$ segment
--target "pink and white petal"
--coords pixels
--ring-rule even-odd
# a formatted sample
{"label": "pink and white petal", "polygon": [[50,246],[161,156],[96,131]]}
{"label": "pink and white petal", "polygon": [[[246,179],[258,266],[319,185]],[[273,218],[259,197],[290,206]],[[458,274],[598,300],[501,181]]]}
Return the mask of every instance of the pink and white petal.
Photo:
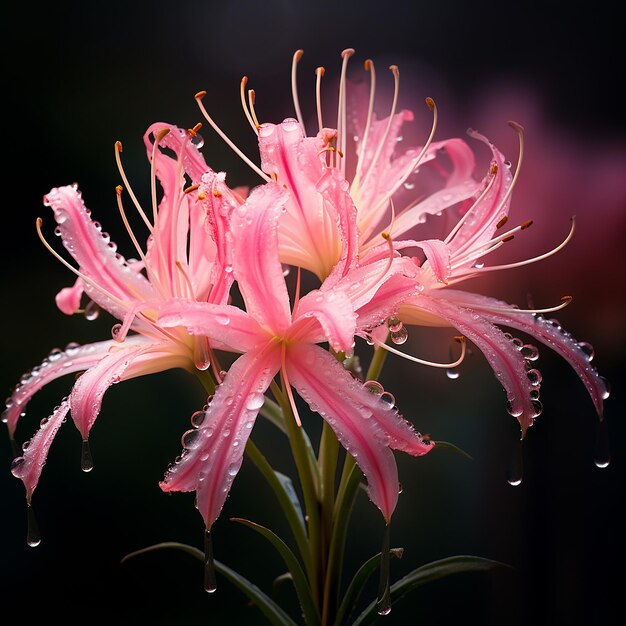
{"label": "pink and white petal", "polygon": [[278,222],[288,195],[278,184],[268,183],[254,189],[244,204],[235,210],[231,218],[234,243],[233,271],[249,314],[261,324],[277,334],[281,334],[291,324],[291,315],[289,297],[278,252]]}
{"label": "pink and white petal", "polygon": [[14,476],[22,480],[25,486],[27,500],[29,503],[37,485],[47,458],[50,447],[55,436],[65,419],[69,409],[69,401],[66,397],[49,417],[41,421],[40,427],[33,437],[23,445],[24,452],[22,456],[14,459],[11,465],[11,471]]}
{"label": "pink and white petal", "polygon": [[83,291],[83,282],[81,278],[77,278],[77,279],[72,287],[67,287],[60,290],[55,297],[55,301],[58,308],[67,315],[71,315],[77,312],[80,308],[80,304]]}
{"label": "pink and white petal", "polygon": [[[143,341],[116,343],[117,347],[113,349],[87,370],[76,380],[70,395],[71,416],[84,441],[88,438],[89,432],[100,411],[104,394],[110,386],[122,380],[164,369],[168,369],[170,363],[169,359],[161,359],[162,354],[158,352],[149,356],[128,372],[129,367],[139,356],[148,352],[156,347],[160,351],[160,344],[154,344],[142,337]],[[151,364],[148,367],[146,361]]]}
{"label": "pink and white petal", "polygon": [[494,176],[490,167],[482,182],[480,192],[486,188],[491,180],[495,176],[490,189],[482,198],[479,193],[475,202],[461,218],[462,225],[450,242],[451,252],[457,257],[467,251],[491,240],[501,219],[508,215],[510,200],[509,192],[513,177],[509,167],[505,163],[505,159],[501,152],[485,137],[476,131],[470,131],[471,136],[488,145],[492,152],[493,158],[492,163],[497,169]]}
{"label": "pink and white petal", "polygon": [[164,129],[171,131],[160,140],[159,145],[174,152],[178,160],[182,159],[182,163],[185,171],[193,184],[199,184],[201,178],[204,173],[210,170],[202,154],[191,140],[189,131],[168,123],[160,122],[151,125],[146,131],[144,135],[144,142],[150,161],[152,157],[154,138]]}
{"label": "pink and white petal", "polygon": [[412,314],[414,309],[419,320],[421,311],[426,311],[446,321],[470,340],[481,350],[507,394],[507,411],[519,420],[522,438],[541,411],[537,399],[533,397],[538,389],[538,385],[527,376],[526,360],[507,336],[482,314],[447,299],[448,290],[441,290],[441,295],[433,296],[420,295],[408,300],[401,308],[401,319],[408,324],[413,323]]}
{"label": "pink and white petal", "polygon": [[[92,219],[82,200],[81,194],[74,185],[52,189],[44,198],[44,204],[51,207],[64,245],[80,266],[81,272],[119,300],[133,302],[139,299],[148,300],[154,296],[152,287],[143,275],[134,267],[129,266],[115,251],[115,246],[111,247],[109,239]],[[96,303],[119,319],[124,316],[125,310],[120,304],[86,282],[83,289]]]}
{"label": "pink and white petal", "polygon": [[327,341],[334,350],[348,352],[354,347],[354,337],[356,330],[356,316],[349,297],[339,289],[315,290],[308,293],[299,301],[297,310],[294,314],[294,319],[290,337],[308,343],[319,343]]}
{"label": "pink and white petal", "polygon": [[399,487],[396,461],[390,448],[397,448],[417,456],[427,453],[432,446],[423,442],[420,437],[406,421],[401,418],[395,409],[370,392],[358,381],[335,359],[328,352],[317,346],[300,344],[289,348],[286,362],[287,374],[291,383],[306,402],[328,422],[345,448],[355,459],[367,479],[370,498],[382,512],[386,520],[390,519],[397,503]]}
{"label": "pink and white petal", "polygon": [[[117,342],[111,340],[79,346],[71,344],[63,351],[55,349],[37,366],[23,375],[7,401],[5,410],[2,415],[2,420],[6,421],[10,437],[14,434],[19,418],[25,411],[28,403],[35,393],[51,382],[65,375],[86,370],[98,363],[112,348],[120,346]],[[138,340],[134,338],[128,338],[127,342],[134,343]]]}
{"label": "pink and white petal", "polygon": [[160,307],[158,322],[161,326],[169,328],[176,327],[186,328],[189,333],[195,335],[203,335],[223,349],[238,352],[247,352],[268,338],[268,333],[259,325],[257,321],[246,312],[234,306],[197,302],[190,300],[171,300]]}
{"label": "pink and white petal", "polygon": [[[597,370],[590,362],[588,346],[579,342],[556,321],[521,312],[517,313],[511,312],[512,307],[505,302],[476,294],[457,291],[447,290],[447,294],[452,291],[451,296],[477,311],[486,319],[496,324],[519,330],[548,346],[569,363],[584,384],[590,396],[598,415],[603,416],[603,401],[607,398],[609,393],[606,381],[599,374]],[[502,312],[497,311],[502,308]]]}
{"label": "pink and white petal", "polygon": [[196,491],[196,503],[208,530],[218,517],[241,465],[245,446],[264,398],[264,394],[280,367],[281,353],[274,343],[269,343],[260,350],[246,353],[236,360],[212,397],[201,425],[194,433],[183,437],[185,447],[179,459],[169,467],[160,485],[163,491]]}

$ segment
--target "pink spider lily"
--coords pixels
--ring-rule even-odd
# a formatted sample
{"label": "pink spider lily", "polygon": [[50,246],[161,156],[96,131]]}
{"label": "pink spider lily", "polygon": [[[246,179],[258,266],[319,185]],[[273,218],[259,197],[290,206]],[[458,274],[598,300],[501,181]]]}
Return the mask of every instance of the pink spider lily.
{"label": "pink spider lily", "polygon": [[[134,261],[124,259],[84,205],[80,192],[75,185],[51,189],[43,203],[52,209],[57,225],[56,232],[78,265],[76,270],[48,245],[41,233],[41,219],[37,229],[46,246],[79,277],[73,287],[62,290],[57,297],[58,307],[67,314],[78,313],[83,292],[90,300],[89,307],[97,306],[121,321],[112,328],[113,338],[81,346],[72,343],[63,351],[56,349],[40,364],[23,377],[7,401],[3,417],[12,439],[18,422],[32,396],[50,382],[68,374],[83,372],[73,385],[71,392],[42,424],[35,435],[23,445],[23,453],[13,461],[12,473],[24,482],[29,503],[36,487],[54,437],[69,412],[83,439],[82,469],[88,471],[93,467],[87,438],[100,411],[103,395],[110,386],[120,381],[173,368],[207,369],[212,354],[206,338],[191,337],[184,328],[166,328],[157,323],[157,307],[169,299],[182,297],[220,303],[226,302],[233,278],[224,268],[230,261],[227,216],[240,202],[224,183],[224,174],[216,174],[208,168],[196,146],[197,128],[188,132],[166,124],[156,124],[148,129],[144,138],[152,169],[153,204],[151,221],[142,209],[128,183],[126,189],[150,232],[146,250],[142,250],[129,224],[122,204],[122,187],[117,188],[119,210],[140,258]],[[120,160],[121,144],[117,142],[116,155],[123,179],[127,182]],[[163,195],[159,203],[156,189],[158,179]],[[186,187],[185,170],[194,185]]]}
{"label": "pink spider lily", "polygon": [[[331,353],[317,344],[327,342],[335,352],[351,352],[359,323],[378,324],[397,306],[397,301],[415,290],[414,279],[404,276],[405,271],[415,271],[401,259],[387,270],[388,260],[371,265],[368,272],[336,282],[334,288],[315,290],[295,299],[292,311],[278,251],[278,238],[288,192],[271,182],[254,189],[246,202],[232,213],[233,251],[233,272],[245,303],[245,311],[232,305],[205,303],[183,300],[164,303],[157,322],[164,327],[187,327],[190,333],[207,337],[216,347],[242,354],[235,360],[211,399],[199,428],[191,431],[179,460],[169,467],[161,486],[164,491],[195,491],[197,506],[208,530],[218,517],[242,461],[245,446],[267,390],[275,377],[279,373],[297,419],[298,414],[291,388],[295,388],[303,399],[328,422],[347,451],[352,454],[366,477],[370,497],[388,522],[398,499],[398,475],[392,448],[417,456],[424,455],[432,448],[395,409],[353,377]],[[375,303],[383,292],[381,305]]]}
{"label": "pink spider lily", "polygon": [[[496,236],[496,232],[508,219],[511,194],[520,169],[513,176],[508,162],[489,140],[471,129],[470,137],[488,146],[493,156],[488,170],[481,181],[474,177],[475,159],[471,148],[459,138],[433,143],[438,111],[432,99],[425,100],[434,114],[431,134],[421,148],[412,148],[398,154],[398,141],[403,124],[413,119],[411,111],[397,111],[399,68],[391,66],[395,88],[389,117],[378,120],[373,112],[376,83],[374,64],[368,59],[364,65],[371,78],[367,105],[357,99],[348,112],[347,64],[355,50],[344,49],[335,129],[324,127],[321,102],[321,81],[325,69],[317,68],[316,96],[318,127],[316,136],[307,136],[298,96],[296,70],[303,51],[295,52],[292,65],[292,89],[296,118],[284,120],[281,124],[259,124],[254,109],[254,92],[250,90],[247,104],[244,95],[247,78],[241,82],[242,107],[259,138],[261,169],[245,159],[266,180],[273,178],[290,192],[279,234],[281,261],[313,271],[322,281],[332,274],[334,281],[358,267],[387,256],[391,247],[397,254],[411,254],[421,269],[416,279],[422,290],[403,303],[387,325],[366,334],[376,345],[398,353],[385,343],[389,329],[395,343],[403,343],[408,336],[404,324],[453,326],[472,340],[482,350],[507,393],[507,410],[520,421],[522,438],[542,409],[539,394],[541,375],[532,365],[538,349],[499,329],[499,325],[518,330],[551,347],[570,363],[584,383],[602,420],[603,401],[609,396],[606,383],[591,364],[587,344],[576,342],[557,322],[544,320],[542,315],[565,306],[571,299],[549,309],[523,311],[489,297],[450,289],[451,285],[493,269],[504,269],[538,261],[560,250],[570,238],[552,251],[533,259],[494,268],[478,268],[482,258],[528,226],[529,222]],[[413,237],[427,216],[458,208],[461,218],[445,239],[418,240]],[[431,167],[443,181],[435,191],[420,188],[417,172]],[[196,98],[206,119],[217,128],[202,104],[203,91]],[[423,265],[413,250],[418,249],[427,257]],[[445,151],[448,165],[438,158]],[[354,154],[348,149],[354,143]]]}

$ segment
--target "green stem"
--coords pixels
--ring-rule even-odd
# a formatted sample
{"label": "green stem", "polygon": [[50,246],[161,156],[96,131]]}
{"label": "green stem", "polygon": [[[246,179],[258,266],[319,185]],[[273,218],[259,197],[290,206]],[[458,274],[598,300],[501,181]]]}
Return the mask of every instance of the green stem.
{"label": "green stem", "polygon": [[301,428],[297,424],[287,394],[273,381],[272,388],[274,395],[278,400],[283,412],[292,451],[292,455],[295,462],[304,499],[308,529],[308,539],[311,562],[311,570],[314,574],[309,581],[313,598],[318,602],[319,592],[320,556],[321,558],[319,502],[318,489],[314,478],[315,474],[311,472],[311,463],[308,457],[310,449],[307,445]]}
{"label": "green stem", "polygon": [[301,519],[285,489],[278,478],[274,470],[261,452],[250,438],[246,445],[246,453],[262,474],[275,494],[284,513],[297,544],[305,566],[309,579],[312,577],[313,573],[311,556],[308,549],[308,545],[306,533]]}

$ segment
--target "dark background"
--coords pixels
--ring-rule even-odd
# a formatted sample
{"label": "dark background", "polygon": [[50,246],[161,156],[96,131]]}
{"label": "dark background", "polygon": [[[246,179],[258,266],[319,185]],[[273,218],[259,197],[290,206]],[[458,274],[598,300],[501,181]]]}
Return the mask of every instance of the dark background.
{"label": "dark background", "polygon": [[[192,96],[205,88],[205,104],[225,130],[254,160],[256,143],[239,106],[239,80],[245,73],[257,94],[257,110],[263,119],[275,122],[292,115],[289,72],[293,51],[304,48],[300,79],[308,113],[316,65],[326,66],[329,86],[338,75],[342,48],[356,47],[355,68],[368,56],[375,60],[383,91],[389,63],[401,67],[401,105],[418,109],[426,95],[438,101],[441,121],[437,138],[463,134],[469,125],[485,133],[514,160],[517,142],[505,121],[514,119],[526,127],[526,157],[511,211],[514,224],[532,217],[536,223],[508,259],[542,253],[563,239],[573,213],[579,225],[573,242],[562,253],[541,263],[484,281],[489,293],[523,305],[528,292],[544,306],[569,293],[575,302],[558,316],[569,331],[596,346],[596,364],[613,386],[606,408],[612,449],[612,464],[602,471],[593,464],[596,415],[583,387],[568,366],[546,348],[541,349],[543,411],[524,444],[524,481],[516,488],[504,478],[518,428],[504,410],[504,395],[481,355],[475,352],[463,365],[460,378],[452,382],[440,371],[392,362],[383,378],[404,414],[436,439],[452,441],[473,456],[472,461],[442,451],[419,460],[398,455],[403,491],[393,523],[393,544],[405,546],[404,560],[392,564],[397,577],[424,563],[455,554],[475,554],[511,564],[511,571],[449,578],[419,589],[401,602],[381,624],[616,624],[621,602],[620,572],[624,562],[624,336],[626,203],[626,137],[619,86],[623,67],[623,17],[600,4],[441,2],[159,2],[54,3],[35,10],[28,2],[11,6],[2,20],[5,182],[2,239],[3,331],[1,376],[7,395],[19,377],[55,347],[108,337],[111,319],[67,318],[54,307],[54,294],[74,279],[40,244],[33,224],[42,215],[47,234],[58,243],[40,199],[52,187],[78,181],[88,206],[126,253],[131,251],[116,210],[114,188],[120,181],[114,160],[113,142],[123,141],[125,167],[136,192],[147,202],[149,177],[141,137],[147,125],[160,120],[190,127],[202,119]],[[119,564],[124,554],[162,540],[201,545],[203,526],[190,494],[163,495],[157,485],[168,463],[176,456],[190,415],[205,399],[196,382],[180,372],[168,372],[115,386],[107,394],[91,439],[96,468],[88,475],[79,470],[80,438],[70,422],[59,432],[33,500],[43,539],[39,548],[27,547],[23,486],[9,474],[11,452],[7,437],[0,444],[0,458],[4,459],[0,598],[6,611],[71,624],[262,624],[260,614],[224,579],[212,597],[202,591],[202,566],[187,555],[167,550]],[[253,466],[245,462],[215,529],[216,557],[271,592],[270,580],[282,573],[281,563],[263,539],[228,518],[246,517],[283,531],[272,496]],[[363,497],[358,500],[347,559],[351,568],[378,550],[382,527],[377,510]],[[203,153],[214,169],[227,171],[229,184],[257,184],[252,174],[206,126]],[[26,440],[72,384],[61,379],[34,397],[17,436]],[[292,470],[272,428],[259,420],[254,438],[284,472]],[[442,358],[431,333],[413,331],[408,345],[413,353]],[[287,585],[276,596],[292,607]],[[311,421],[313,439],[320,423]]]}

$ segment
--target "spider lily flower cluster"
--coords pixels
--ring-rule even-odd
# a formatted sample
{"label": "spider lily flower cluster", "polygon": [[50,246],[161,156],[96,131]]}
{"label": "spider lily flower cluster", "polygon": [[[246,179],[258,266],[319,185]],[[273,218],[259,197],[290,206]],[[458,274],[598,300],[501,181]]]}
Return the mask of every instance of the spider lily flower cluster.
{"label": "spider lily flower cluster", "polygon": [[[116,319],[110,339],[55,351],[22,378],[8,399],[3,417],[12,440],[30,399],[48,383],[68,374],[81,373],[71,389],[13,460],[12,473],[24,482],[29,506],[56,432],[70,415],[83,440],[82,469],[93,467],[88,440],[107,388],[120,381],[178,367],[200,376],[211,396],[182,437],[183,450],[159,483],[164,491],[192,491],[208,532],[218,518],[240,467],[256,418],[273,395],[289,428],[301,429],[302,400],[323,419],[363,473],[370,498],[388,525],[398,501],[399,483],[394,450],[421,457],[437,446],[402,415],[378,383],[347,367],[360,344],[371,351],[433,367],[454,368],[463,360],[467,339],[483,353],[506,392],[506,410],[519,421],[522,439],[542,409],[539,394],[542,378],[535,364],[539,349],[503,329],[518,331],[555,350],[573,367],[587,389],[601,421],[608,387],[592,365],[588,344],[578,342],[555,321],[544,316],[570,303],[567,295],[554,307],[524,310],[492,297],[458,289],[457,284],[491,271],[499,271],[542,260],[560,250],[574,234],[574,219],[562,244],[540,256],[505,265],[485,265],[489,254],[529,227],[530,220],[505,230],[523,155],[523,128],[510,123],[520,142],[516,167],[480,132],[469,131],[470,142],[457,138],[435,141],[438,111],[432,98],[425,99],[434,121],[423,145],[402,150],[398,141],[403,125],[413,120],[412,112],[398,109],[399,69],[391,66],[395,87],[391,109],[381,119],[374,113],[376,86],[374,62],[364,62],[371,86],[369,98],[349,108],[347,72],[353,49],[343,51],[337,115],[327,127],[321,102],[323,67],[315,70],[317,128],[311,133],[300,110],[296,71],[303,52],[293,55],[292,82],[295,117],[276,123],[258,122],[254,93],[242,79],[240,93],[244,114],[258,138],[259,159],[244,156],[204,108],[205,91],[195,97],[208,124],[244,159],[261,181],[253,189],[228,187],[225,173],[212,171],[202,156],[201,124],[186,130],[164,122],[151,125],[143,135],[152,176],[152,207],[145,212],[126,178],[121,161],[122,145],[117,143],[115,153],[124,186],[116,189],[117,205],[138,258],[126,260],[90,214],[76,185],[54,188],[43,198],[56,222],[56,233],[75,262],[71,265],[45,240],[42,219],[36,225],[42,241],[76,276],[75,283],[59,292],[56,305],[66,315],[99,307]],[[450,362],[431,363],[401,350],[412,325],[450,328],[460,342],[460,356]],[[442,239],[417,239],[421,223],[446,211],[456,223]],[[145,224],[148,242],[142,246],[127,220],[128,198]],[[490,165],[477,176],[474,150],[488,150]],[[225,372],[219,361],[222,351],[238,355]],[[302,271],[317,282],[304,294]],[[284,267],[294,268],[295,285],[287,283]],[[237,305],[231,294],[235,283],[243,302]],[[426,172],[438,185],[420,186]]]}

